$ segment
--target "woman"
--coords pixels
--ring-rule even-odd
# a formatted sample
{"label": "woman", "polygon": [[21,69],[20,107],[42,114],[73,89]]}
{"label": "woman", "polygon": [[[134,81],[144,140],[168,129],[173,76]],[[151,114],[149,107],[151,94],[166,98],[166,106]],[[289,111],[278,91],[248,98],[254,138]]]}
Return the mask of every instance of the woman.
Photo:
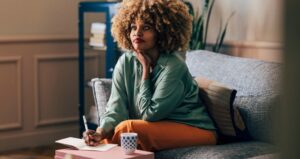
{"label": "woman", "polygon": [[192,20],[184,3],[178,0],[124,0],[118,12],[113,19],[112,29],[112,33],[119,46],[130,51],[122,55],[119,59],[114,69],[111,95],[107,105],[107,111],[101,119],[100,124],[96,131],[89,130],[83,134],[85,140],[88,145],[94,146],[98,145],[102,141],[109,143],[120,143],[120,134],[123,132],[134,132],[138,133],[138,148],[143,150],[154,151],[172,148],[197,145],[211,145],[216,144],[217,137],[215,131],[215,127],[208,115],[205,108],[201,102],[198,95],[198,87],[189,72],[185,63],[176,51],[180,51],[185,50],[190,39]]}

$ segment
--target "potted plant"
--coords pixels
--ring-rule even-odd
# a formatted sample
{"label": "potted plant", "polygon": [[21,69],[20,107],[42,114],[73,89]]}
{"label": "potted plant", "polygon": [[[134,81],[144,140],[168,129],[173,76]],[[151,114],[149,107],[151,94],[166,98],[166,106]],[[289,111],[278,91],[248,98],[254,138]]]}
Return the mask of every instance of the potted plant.
{"label": "potted plant", "polygon": [[[189,49],[192,50],[202,49],[203,50],[207,50],[207,36],[211,14],[215,1],[216,0],[204,0],[204,3],[202,7],[202,11],[200,15],[198,13],[195,13],[194,9],[191,3],[186,1],[185,2],[186,4],[189,8],[189,13],[192,15],[193,19],[192,34],[189,45]],[[223,44],[224,39],[226,35],[226,32],[228,24],[230,19],[234,14],[233,12],[227,20],[224,27],[222,29],[222,25],[220,25],[218,36],[215,43],[212,47],[212,51],[216,52],[220,52],[219,51]]]}

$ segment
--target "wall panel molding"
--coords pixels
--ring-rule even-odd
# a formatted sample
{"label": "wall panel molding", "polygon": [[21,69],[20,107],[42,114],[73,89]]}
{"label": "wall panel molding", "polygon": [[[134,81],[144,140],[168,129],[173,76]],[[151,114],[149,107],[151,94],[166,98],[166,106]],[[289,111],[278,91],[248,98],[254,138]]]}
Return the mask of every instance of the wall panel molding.
{"label": "wall panel molding", "polygon": [[[44,62],[55,61],[72,61],[77,62],[78,58],[78,55],[74,54],[64,54],[56,55],[58,54],[53,54],[51,55],[39,55],[35,56],[34,65],[34,80],[35,78],[34,85],[35,89],[34,87],[35,95],[34,93],[35,111],[35,125],[36,127],[43,126],[58,124],[62,124],[66,123],[77,122],[78,120],[78,116],[70,117],[66,117],[62,119],[51,119],[41,120],[40,111],[40,98],[39,94],[40,90],[39,69],[40,69],[39,64]],[[85,56],[86,59],[93,59],[97,58],[98,55],[96,54],[90,54]]]}
{"label": "wall panel molding", "polygon": [[0,44],[3,43],[32,43],[49,42],[55,42],[68,41],[72,41],[77,42],[78,38],[78,36],[76,35],[63,35],[57,34],[59,35],[52,34],[46,35],[48,34],[37,34],[35,35],[19,35],[1,36],[0,39]]}
{"label": "wall panel molding", "polygon": [[253,42],[249,41],[225,41],[224,44],[226,46],[234,47],[245,48],[253,48],[270,49],[284,49],[283,47],[283,43],[277,42],[258,41],[251,41]]}
{"label": "wall panel molding", "polygon": [[[256,41],[225,41],[220,51],[221,52],[229,55],[241,57],[258,59],[260,60],[272,62],[282,63],[283,61],[283,53],[284,47],[283,43],[277,42]],[[208,43],[209,47],[213,47],[213,43]]]}
{"label": "wall panel molding", "polygon": [[17,119],[18,119],[15,123],[11,123],[5,124],[0,125],[0,130],[21,129],[19,128],[22,128],[22,100],[21,93],[22,95],[21,89],[22,91],[21,86],[22,77],[21,74],[21,63],[22,57],[20,56],[11,56],[9,57],[1,57],[0,60],[0,65],[3,64],[8,63],[12,63],[16,64],[17,70],[16,68],[17,84],[16,82],[17,86],[17,96],[16,94],[17,102]]}
{"label": "wall panel molding", "polygon": [[241,57],[252,58],[261,60],[265,61],[281,63],[283,62],[283,53],[284,47],[282,43],[270,42],[259,41],[251,42],[238,42],[232,41],[224,44],[224,46],[228,49],[226,52],[231,55]]}

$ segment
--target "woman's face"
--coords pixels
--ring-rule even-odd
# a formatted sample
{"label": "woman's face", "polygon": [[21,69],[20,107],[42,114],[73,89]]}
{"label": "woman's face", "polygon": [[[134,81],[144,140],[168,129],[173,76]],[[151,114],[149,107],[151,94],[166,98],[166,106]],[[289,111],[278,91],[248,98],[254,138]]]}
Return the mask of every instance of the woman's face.
{"label": "woman's face", "polygon": [[133,23],[132,23],[130,27],[131,27],[130,37],[133,48],[140,51],[146,52],[156,48],[156,33],[153,27],[150,25],[146,23],[145,23],[141,20],[137,20]]}

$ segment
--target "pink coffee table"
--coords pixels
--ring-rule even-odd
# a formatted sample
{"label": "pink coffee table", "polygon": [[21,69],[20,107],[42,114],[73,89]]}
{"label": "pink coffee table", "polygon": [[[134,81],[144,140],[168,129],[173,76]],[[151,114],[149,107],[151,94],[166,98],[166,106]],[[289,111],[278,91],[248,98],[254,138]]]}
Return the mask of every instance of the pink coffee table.
{"label": "pink coffee table", "polygon": [[121,147],[118,146],[104,152],[96,151],[75,150],[73,149],[60,149],[55,151],[55,159],[100,159],[154,159],[154,153],[152,152],[144,151],[140,150],[136,150],[134,154],[130,155],[125,155],[122,150]]}

